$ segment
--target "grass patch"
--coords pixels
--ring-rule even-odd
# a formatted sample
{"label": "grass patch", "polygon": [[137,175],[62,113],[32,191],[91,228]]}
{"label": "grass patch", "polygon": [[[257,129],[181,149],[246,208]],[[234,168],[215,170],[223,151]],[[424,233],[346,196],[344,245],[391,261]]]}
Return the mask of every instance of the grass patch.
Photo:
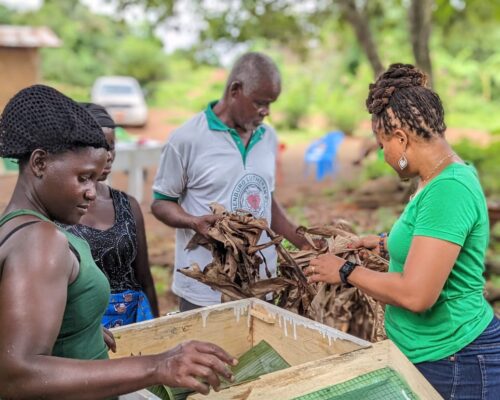
{"label": "grass patch", "polygon": [[169,291],[172,283],[172,269],[168,267],[156,265],[151,266],[151,271],[153,278],[154,283],[156,292],[158,297],[163,296]]}
{"label": "grass patch", "polygon": [[289,130],[283,129],[277,131],[279,139],[279,141],[287,145],[294,145],[298,144],[309,143],[323,136],[326,132],[321,132],[313,129],[309,130],[304,129],[294,130]]}
{"label": "grass patch", "polygon": [[492,275],[490,278],[490,280],[494,287],[499,288],[500,288],[500,275]]}
{"label": "grass patch", "polygon": [[309,222],[305,214],[304,210],[304,206],[301,204],[297,204],[297,205],[290,207],[287,208],[287,213],[291,220],[298,225],[307,226],[308,226]]}
{"label": "grass patch", "polygon": [[91,88],[86,86],[79,86],[70,84],[51,81],[48,81],[43,83],[54,88],[58,90],[67,96],[78,102],[90,102],[90,94]]}
{"label": "grass patch", "polygon": [[399,216],[400,212],[393,207],[381,207],[375,210],[376,218],[377,222],[375,226],[375,232],[389,232]]}

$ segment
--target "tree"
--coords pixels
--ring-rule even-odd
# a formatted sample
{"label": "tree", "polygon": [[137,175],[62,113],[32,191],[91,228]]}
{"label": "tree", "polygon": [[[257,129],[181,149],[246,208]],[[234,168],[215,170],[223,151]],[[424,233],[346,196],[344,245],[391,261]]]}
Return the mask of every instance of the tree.
{"label": "tree", "polygon": [[[204,1],[186,0],[117,0],[122,10],[133,5],[141,5],[158,16],[157,21],[172,21],[181,5],[189,4],[191,10],[201,16],[206,25],[200,33],[200,42],[211,45],[220,39],[233,43],[242,43],[257,38],[263,38],[274,41],[293,50],[303,58],[307,58],[308,48],[312,40],[317,39],[322,25],[328,19],[335,19],[341,23],[346,22],[353,28],[358,44],[366,56],[376,77],[385,69],[378,50],[377,43],[370,27],[373,18],[383,19],[383,8],[396,7],[404,7],[400,0],[393,1],[369,0],[311,0],[305,5],[294,0],[226,0],[215,7]],[[433,0],[413,0],[409,8],[412,41],[416,62],[426,71],[431,72],[428,41],[429,43]]]}
{"label": "tree", "polygon": [[[181,5],[186,5],[203,20],[205,25],[200,34],[200,45],[205,51],[219,41],[230,43],[250,42],[258,37],[273,41],[294,51],[305,59],[312,43],[317,42],[321,28],[326,21],[337,20],[336,29],[331,35],[342,35],[341,29],[346,22],[353,28],[358,44],[366,56],[375,76],[384,70],[385,60],[381,57],[378,45],[386,32],[390,32],[393,27],[383,21],[395,8],[402,10],[406,17],[402,17],[397,24],[407,21],[405,28],[413,53],[415,64],[425,71],[432,81],[432,67],[430,45],[432,27],[436,22],[441,29],[439,33],[453,32],[454,37],[450,42],[462,47],[464,42],[463,31],[455,31],[457,26],[472,28],[476,31],[483,21],[497,21],[500,14],[500,3],[479,0],[309,0],[305,3],[294,0],[226,0],[214,3],[206,0],[117,0],[122,10],[132,5],[136,6],[140,5],[151,11],[159,24],[165,21],[171,22],[178,12]],[[478,49],[497,44],[496,40],[484,41],[474,48]],[[492,56],[488,48],[487,55]]]}
{"label": "tree", "polygon": [[384,70],[377,48],[370,29],[369,20],[368,16],[366,14],[365,10],[358,8],[355,0],[338,0],[346,19],[352,26],[356,34],[356,36],[360,45],[363,49],[369,61],[375,76],[380,75]]}
{"label": "tree", "polygon": [[133,76],[140,82],[141,86],[146,87],[151,95],[155,88],[154,82],[160,81],[167,77],[167,71],[165,59],[165,55],[162,50],[162,46],[160,42],[151,38],[146,40],[142,38],[133,36],[128,36],[118,44],[115,53],[114,57],[110,60],[110,64],[116,74],[120,75]]}
{"label": "tree", "polygon": [[415,60],[417,66],[427,73],[431,87],[432,85],[432,67],[429,46],[429,42],[431,34],[432,16],[432,12],[434,4],[434,0],[412,0],[410,4],[408,13],[409,17],[412,47]]}
{"label": "tree", "polygon": [[27,25],[47,25],[62,39],[62,47],[54,49],[42,49],[42,65],[43,75],[46,80],[88,88],[98,76],[114,74],[131,74],[144,83],[163,79],[167,75],[166,56],[162,50],[162,44],[153,34],[149,27],[139,28],[134,30],[124,22],[106,16],[93,14],[86,5],[62,0],[45,0],[41,8],[24,14],[4,13],[0,7],[0,17],[4,23]]}

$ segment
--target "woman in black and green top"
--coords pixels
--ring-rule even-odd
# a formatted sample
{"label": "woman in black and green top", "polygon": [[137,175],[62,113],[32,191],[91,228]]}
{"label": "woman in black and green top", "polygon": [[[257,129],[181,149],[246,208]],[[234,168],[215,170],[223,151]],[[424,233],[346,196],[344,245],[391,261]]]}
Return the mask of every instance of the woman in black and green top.
{"label": "woman in black and green top", "polygon": [[113,360],[108,359],[106,342],[112,350],[115,342],[109,333],[105,337],[100,323],[109,298],[109,283],[94,263],[87,242],[58,228],[52,221],[56,220],[68,224],[78,223],[96,196],[96,183],[106,164],[107,154],[105,138],[100,127],[90,114],[73,101],[49,86],[36,85],[20,91],[7,105],[0,121],[0,156],[18,159],[20,170],[18,180],[10,201],[0,220],[0,398],[89,399],[108,398],[158,384],[189,387],[206,394],[210,386],[219,387],[218,374],[232,378],[225,364],[235,360],[216,345],[200,342],[189,342],[157,355],[131,357]]}
{"label": "woman in black and green top", "polygon": [[425,74],[410,65],[394,64],[370,86],[367,107],[372,116],[372,127],[379,145],[383,149],[386,162],[394,168],[402,178],[420,177],[417,191],[392,229],[389,236],[368,236],[352,246],[369,248],[390,254],[389,273],[381,273],[359,267],[331,254],[321,256],[312,261],[306,272],[310,282],[342,283],[353,285],[386,304],[385,325],[387,334],[440,393],[444,398],[463,399],[500,399],[500,324],[483,295],[484,282],[484,260],[489,238],[489,224],[485,197],[474,168],[461,160],[453,151],[444,137],[445,128],[443,107],[437,94],[427,88]]}

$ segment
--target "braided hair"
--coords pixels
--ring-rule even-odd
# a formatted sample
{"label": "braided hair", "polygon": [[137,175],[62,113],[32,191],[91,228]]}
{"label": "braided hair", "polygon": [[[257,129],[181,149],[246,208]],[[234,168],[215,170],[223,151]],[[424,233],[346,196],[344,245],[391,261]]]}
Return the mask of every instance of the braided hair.
{"label": "braided hair", "polygon": [[0,119],[0,157],[14,158],[21,162],[26,161],[34,150],[41,149],[51,153],[58,153],[81,147],[108,148],[103,132],[97,121],[86,110],[71,99],[53,88],[43,85],[35,85],[19,91],[7,104]]}
{"label": "braided hair", "polygon": [[[427,87],[427,76],[413,65],[397,63],[390,66],[386,72],[379,76],[375,83],[369,84],[369,93],[366,103],[369,112],[382,126],[386,135],[398,127],[398,123],[410,129],[423,138],[428,139],[436,135],[443,136],[446,128],[444,120],[444,110],[439,96],[433,91]],[[392,115],[388,112],[390,108]]]}

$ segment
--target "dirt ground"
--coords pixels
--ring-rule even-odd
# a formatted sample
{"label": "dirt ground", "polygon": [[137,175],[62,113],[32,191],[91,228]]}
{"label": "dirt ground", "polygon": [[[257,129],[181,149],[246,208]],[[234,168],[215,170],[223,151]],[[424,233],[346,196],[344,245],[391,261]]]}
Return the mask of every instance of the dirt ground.
{"label": "dirt ground", "polygon": [[[364,210],[346,202],[338,201],[332,202],[331,195],[335,182],[355,176],[360,167],[352,167],[352,162],[361,152],[362,140],[355,138],[346,138],[339,149],[338,164],[338,173],[336,177],[329,177],[318,183],[311,174],[306,177],[303,159],[307,147],[306,143],[288,146],[282,153],[280,158],[276,192],[277,199],[287,208],[301,206],[301,212],[310,224],[324,224],[336,218],[343,218],[349,220],[355,220],[359,224],[369,227],[372,222],[373,210]],[[151,265],[166,267],[166,274],[170,276],[174,255],[174,229],[168,227],[156,220],[150,212],[150,205],[152,196],[151,187],[155,172],[153,168],[148,171],[141,207],[144,213]],[[169,112],[164,110],[155,109],[150,111],[150,119],[146,127],[141,129],[126,128],[131,133],[139,137],[155,139],[164,142],[175,127],[166,122]],[[0,175],[0,213],[4,210],[13,189],[16,181],[16,175]],[[489,138],[487,133],[462,130],[449,130],[448,137],[453,141],[463,137],[468,137],[482,143],[488,142]],[[159,297],[162,314],[176,309],[176,298],[166,287]],[[113,186],[124,191],[127,186],[127,176],[123,173],[114,173],[113,178]],[[161,279],[165,279],[164,273]]]}

